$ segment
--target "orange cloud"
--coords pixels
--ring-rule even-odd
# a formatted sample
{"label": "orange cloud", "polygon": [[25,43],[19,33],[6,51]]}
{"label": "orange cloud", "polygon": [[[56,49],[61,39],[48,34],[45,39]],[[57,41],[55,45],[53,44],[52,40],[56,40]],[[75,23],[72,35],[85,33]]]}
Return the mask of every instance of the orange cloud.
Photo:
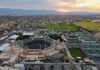
{"label": "orange cloud", "polygon": [[64,1],[56,2],[55,5],[56,6],[58,11],[64,12],[68,12],[79,11],[94,12],[98,11],[97,12],[99,11],[100,13],[100,0],[75,0],[73,1],[68,2],[66,1],[67,2]]}

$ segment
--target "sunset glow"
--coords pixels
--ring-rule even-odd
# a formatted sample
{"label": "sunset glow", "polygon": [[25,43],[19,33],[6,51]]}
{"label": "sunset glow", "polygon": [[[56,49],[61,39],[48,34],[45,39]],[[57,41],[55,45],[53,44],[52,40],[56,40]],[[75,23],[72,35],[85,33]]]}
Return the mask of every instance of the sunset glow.
{"label": "sunset glow", "polygon": [[68,10],[59,9],[59,10],[56,11],[63,12],[71,12]]}
{"label": "sunset glow", "polygon": [[78,12],[76,11],[81,12],[85,11],[90,12],[100,12],[100,0],[11,0],[7,1],[3,0],[0,0],[0,8],[12,8],[23,9],[38,10],[55,10],[61,12]]}

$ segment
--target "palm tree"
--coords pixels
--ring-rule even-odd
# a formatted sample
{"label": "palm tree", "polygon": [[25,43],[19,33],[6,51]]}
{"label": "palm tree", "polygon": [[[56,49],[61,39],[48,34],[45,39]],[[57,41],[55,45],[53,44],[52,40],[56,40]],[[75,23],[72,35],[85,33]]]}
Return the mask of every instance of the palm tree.
{"label": "palm tree", "polygon": [[63,58],[63,60],[65,63],[68,59],[69,58],[65,55]]}
{"label": "palm tree", "polygon": [[50,66],[50,70],[54,70],[54,66]]}

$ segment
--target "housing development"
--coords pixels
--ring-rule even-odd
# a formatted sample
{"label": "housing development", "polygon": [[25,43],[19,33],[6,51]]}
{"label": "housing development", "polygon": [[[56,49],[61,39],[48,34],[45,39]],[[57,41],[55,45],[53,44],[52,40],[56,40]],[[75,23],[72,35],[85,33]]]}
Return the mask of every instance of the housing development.
{"label": "housing development", "polygon": [[83,15],[85,16],[79,15],[73,15],[75,16],[69,15],[65,15],[67,16],[62,15],[56,16],[58,15],[52,16],[54,15],[49,16],[51,15],[43,16],[40,15],[36,16],[0,16],[0,70],[100,70],[100,16],[98,15]]}

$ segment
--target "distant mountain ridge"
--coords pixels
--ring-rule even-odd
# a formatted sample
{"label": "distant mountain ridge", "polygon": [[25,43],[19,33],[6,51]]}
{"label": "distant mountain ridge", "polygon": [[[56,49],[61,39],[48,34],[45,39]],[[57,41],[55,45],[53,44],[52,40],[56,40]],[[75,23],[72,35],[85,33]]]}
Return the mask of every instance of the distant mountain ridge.
{"label": "distant mountain ridge", "polygon": [[75,15],[88,14],[99,14],[99,13],[85,12],[66,12],[66,13],[64,12],[60,12],[52,10],[28,10],[20,9],[16,9],[4,8],[0,8],[0,13],[1,17],[3,15]]}
{"label": "distant mountain ridge", "polygon": [[0,15],[39,15],[52,14],[56,14],[57,12],[56,11],[48,10],[28,10],[20,9],[16,9],[4,8],[0,8]]}

